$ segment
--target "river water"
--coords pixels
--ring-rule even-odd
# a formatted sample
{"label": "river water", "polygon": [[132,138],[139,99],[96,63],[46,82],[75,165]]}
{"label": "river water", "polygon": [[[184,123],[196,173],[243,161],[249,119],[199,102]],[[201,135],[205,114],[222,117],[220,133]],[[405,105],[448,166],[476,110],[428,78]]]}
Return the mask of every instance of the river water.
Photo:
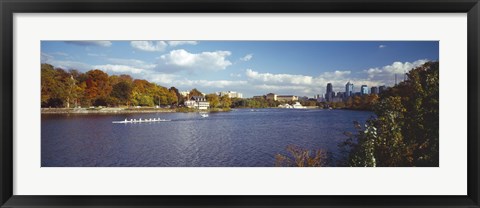
{"label": "river water", "polygon": [[[42,167],[266,167],[275,166],[275,154],[288,154],[286,148],[289,144],[312,150],[323,149],[331,153],[332,158],[339,158],[345,153],[339,152],[338,144],[346,139],[345,131],[354,132],[353,121],[363,122],[372,116],[373,112],[344,110],[264,109],[235,109],[229,112],[210,113],[208,118],[203,118],[197,113],[161,113],[139,114],[112,114],[104,115],[82,114],[42,115],[41,130],[41,161]],[[167,122],[124,124],[113,124],[112,121],[118,121],[126,119],[160,118],[172,120]]]}

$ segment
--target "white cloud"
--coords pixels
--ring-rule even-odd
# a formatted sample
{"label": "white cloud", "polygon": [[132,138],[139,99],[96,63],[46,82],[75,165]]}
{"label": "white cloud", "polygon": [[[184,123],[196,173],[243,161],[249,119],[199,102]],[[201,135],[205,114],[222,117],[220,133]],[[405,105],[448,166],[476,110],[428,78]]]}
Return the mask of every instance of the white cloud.
{"label": "white cloud", "polygon": [[388,46],[386,45],[379,45],[379,48],[386,48]]}
{"label": "white cloud", "polygon": [[51,55],[43,52],[41,52],[41,63],[48,63],[54,59],[55,58]]}
{"label": "white cloud", "polygon": [[181,45],[196,45],[198,44],[197,41],[168,41],[168,44],[173,47],[175,47]]}
{"label": "white cloud", "polygon": [[167,54],[160,56],[159,63],[156,69],[163,71],[167,71],[194,70],[223,70],[233,64],[226,58],[231,55],[231,51],[217,51],[211,52],[191,53],[183,49],[171,51]]}
{"label": "white cloud", "polygon": [[120,73],[135,74],[139,74],[145,72],[145,70],[143,69],[133,67],[124,65],[116,65],[110,64],[107,64],[103,65],[94,65],[93,68],[102,70],[103,71],[107,72]]}
{"label": "white cloud", "polygon": [[191,80],[183,79],[185,80],[181,80],[174,82],[177,84],[182,87],[198,87],[217,88],[236,87],[246,85],[248,84],[248,82],[239,80],[240,81],[232,80]]}
{"label": "white cloud", "polygon": [[132,47],[139,50],[152,52],[157,51],[163,51],[166,49],[167,45],[168,44],[164,41],[131,41],[130,44]]}
{"label": "white cloud", "polygon": [[271,84],[278,85],[276,84],[292,85],[314,86],[314,87],[326,85],[326,83],[335,81],[340,80],[347,80],[349,75],[351,74],[351,71],[341,71],[325,72],[316,77],[303,75],[285,74],[260,73],[251,69],[247,69],[245,73],[247,77],[253,81],[259,82],[267,84]]}
{"label": "white cloud", "polygon": [[248,54],[243,57],[239,59],[242,61],[248,61],[253,58],[253,54]]}
{"label": "white cloud", "polygon": [[370,79],[377,80],[383,80],[385,81],[394,79],[395,74],[402,75],[407,72],[408,72],[412,69],[418,67],[429,61],[426,59],[422,59],[412,62],[395,62],[390,65],[388,65],[381,67],[371,68],[367,70],[363,71],[368,74],[368,78]]}
{"label": "white cloud", "polygon": [[96,46],[105,47],[109,47],[113,44],[112,43],[111,41],[65,41],[66,43],[78,45],[83,46]]}
{"label": "white cloud", "polygon": [[351,71],[343,71],[335,70],[337,71],[329,72],[325,72],[320,76],[326,79],[334,79],[343,78],[351,74]]}
{"label": "white cloud", "polygon": [[257,84],[259,85],[254,85],[256,89],[261,89],[269,91],[283,91],[287,90],[304,91],[311,91],[311,90],[302,86],[295,86],[277,85],[273,85],[261,84]]}
{"label": "white cloud", "polygon": [[327,83],[332,83],[335,92],[341,92],[345,91],[345,84],[349,81],[355,84],[355,86],[359,86],[365,84],[369,86],[378,86],[381,82],[359,77],[353,77],[350,71],[339,71],[325,72],[317,76],[310,76],[294,74],[283,74],[261,73],[247,68],[245,74],[249,79],[249,84],[255,87],[255,88],[264,90],[263,94],[270,92],[281,94],[290,94],[299,96],[308,95],[324,94],[325,92]]}
{"label": "white cloud", "polygon": [[137,68],[148,69],[152,69],[157,65],[153,64],[147,63],[141,60],[135,59],[126,59],[112,58],[108,58],[110,59],[106,59],[112,64],[125,65]]}
{"label": "white cloud", "polygon": [[156,83],[164,86],[169,85],[177,87],[177,86],[172,84],[174,81],[178,79],[178,76],[170,74],[166,74],[156,73],[149,71],[151,73],[145,74],[142,77],[142,79],[145,79],[151,82],[155,82]]}
{"label": "white cloud", "polygon": [[283,74],[260,73],[247,68],[246,72],[246,76],[251,79],[257,81],[263,82],[263,83],[284,84],[305,85],[309,85],[313,83],[313,77],[311,76],[300,75],[284,74]]}
{"label": "white cloud", "polygon": [[76,69],[76,70],[85,71],[92,69],[92,66],[88,64],[82,62],[66,60],[59,60],[55,59],[55,57],[47,53],[41,52],[41,63],[46,63],[51,65],[57,68],[61,68],[65,70]]}
{"label": "white cloud", "polygon": [[92,70],[92,66],[88,64],[80,62],[74,61],[67,61],[53,60],[48,62],[46,62],[58,68],[61,68],[67,70],[74,69],[82,71]]}

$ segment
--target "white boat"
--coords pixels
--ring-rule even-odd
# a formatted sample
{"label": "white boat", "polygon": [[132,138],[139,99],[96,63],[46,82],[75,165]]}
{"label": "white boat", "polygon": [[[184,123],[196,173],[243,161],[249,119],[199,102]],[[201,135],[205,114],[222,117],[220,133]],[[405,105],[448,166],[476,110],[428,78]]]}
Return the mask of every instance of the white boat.
{"label": "white boat", "polygon": [[282,104],[277,107],[280,108],[289,108],[287,109],[291,108],[295,108],[293,106],[287,103],[286,104]]}
{"label": "white boat", "polygon": [[200,114],[202,118],[206,118],[210,116],[207,114]]}
{"label": "white boat", "polygon": [[143,119],[143,121],[140,117],[140,119],[136,120],[138,119],[129,119],[131,120],[126,119],[122,121],[112,121],[112,123],[148,123],[159,122],[172,121],[170,120],[157,118]]}
{"label": "white boat", "polygon": [[298,109],[305,109],[306,107],[301,105],[299,102],[297,102],[291,106],[293,106],[293,108]]}

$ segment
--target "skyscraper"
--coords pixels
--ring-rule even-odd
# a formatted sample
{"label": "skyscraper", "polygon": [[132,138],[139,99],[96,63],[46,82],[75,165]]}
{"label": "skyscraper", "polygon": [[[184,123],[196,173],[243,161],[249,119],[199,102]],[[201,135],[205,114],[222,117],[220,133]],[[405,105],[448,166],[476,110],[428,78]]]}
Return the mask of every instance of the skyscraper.
{"label": "skyscraper", "polygon": [[333,88],[331,83],[328,83],[327,86],[326,91],[325,98],[327,102],[331,102],[334,96]]}
{"label": "skyscraper", "polygon": [[360,91],[362,95],[364,95],[368,94],[368,89],[367,85],[362,85],[361,87],[361,91]]}
{"label": "skyscraper", "polygon": [[386,86],[384,85],[380,86],[379,87],[379,93],[381,93],[386,90]]}
{"label": "skyscraper", "polygon": [[379,88],[377,87],[371,87],[370,93],[373,94],[379,94]]}
{"label": "skyscraper", "polygon": [[347,83],[345,86],[345,95],[344,93],[345,98],[349,97],[353,95],[353,87],[354,87],[352,83],[348,82]]}

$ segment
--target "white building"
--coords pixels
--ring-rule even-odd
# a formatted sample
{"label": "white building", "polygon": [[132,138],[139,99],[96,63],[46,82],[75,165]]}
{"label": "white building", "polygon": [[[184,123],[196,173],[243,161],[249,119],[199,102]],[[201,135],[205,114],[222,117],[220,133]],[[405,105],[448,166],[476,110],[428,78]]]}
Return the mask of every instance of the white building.
{"label": "white building", "polygon": [[192,96],[192,98],[191,99],[184,102],[184,105],[189,108],[193,108],[201,110],[207,110],[209,107],[209,103],[204,96]]}
{"label": "white building", "polygon": [[181,91],[178,93],[184,97],[186,97],[189,93],[189,91]]}
{"label": "white building", "polygon": [[223,96],[226,95],[230,98],[243,98],[243,94],[238,92],[232,91],[225,91],[223,92],[217,92],[215,93],[219,96]]}
{"label": "white building", "polygon": [[184,102],[184,105],[189,108],[194,108],[196,105],[196,101],[192,100],[188,100]]}

